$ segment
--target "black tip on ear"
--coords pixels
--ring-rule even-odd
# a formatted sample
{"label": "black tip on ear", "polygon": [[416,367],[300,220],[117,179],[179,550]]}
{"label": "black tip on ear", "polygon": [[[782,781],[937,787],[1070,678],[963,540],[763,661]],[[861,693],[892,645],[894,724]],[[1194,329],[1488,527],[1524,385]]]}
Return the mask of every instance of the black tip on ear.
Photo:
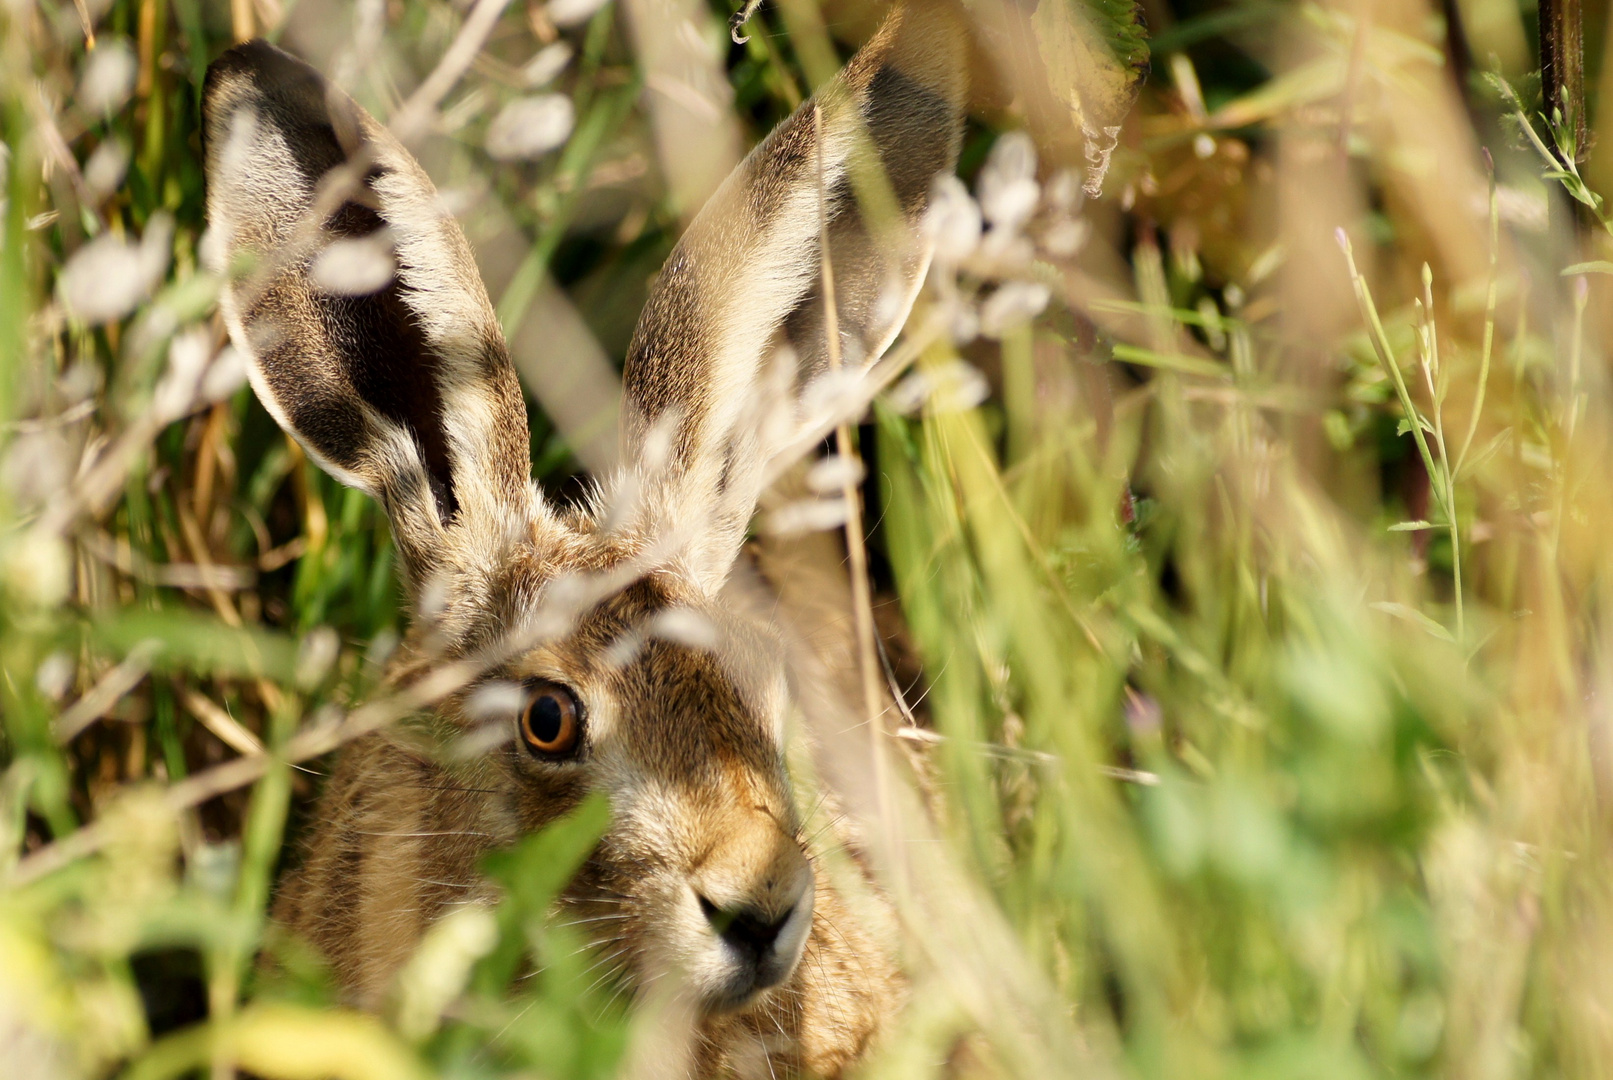
{"label": "black tip on ear", "polygon": [[356,107],[313,67],[264,40],[255,39],[230,48],[210,64],[204,83],[202,99],[204,140],[221,142],[228,137],[230,123],[239,109],[249,107],[283,133],[306,181],[317,182],[326,172],[344,162],[361,144]]}

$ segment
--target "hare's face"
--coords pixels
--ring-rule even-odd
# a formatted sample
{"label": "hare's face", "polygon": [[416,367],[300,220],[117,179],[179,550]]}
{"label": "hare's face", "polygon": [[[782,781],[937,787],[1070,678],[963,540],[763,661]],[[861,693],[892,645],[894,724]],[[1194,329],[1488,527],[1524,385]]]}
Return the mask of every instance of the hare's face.
{"label": "hare's face", "polygon": [[726,1011],[745,1005],[791,976],[811,929],[815,884],[784,769],[785,679],[777,648],[764,630],[711,605],[670,577],[642,579],[594,607],[571,633],[518,658],[505,673],[526,689],[525,702],[503,754],[523,829],[537,829],[588,791],[605,791],[613,808],[613,825],[565,899],[569,916],[617,961],[625,980],[637,986],[669,973],[683,980],[706,1011]]}
{"label": "hare's face", "polygon": [[[962,33],[943,5],[901,6],[845,70],[742,162],[690,226],[649,297],[624,369],[624,465],[592,517],[557,512],[532,483],[525,405],[505,343],[465,239],[415,160],[391,134],[307,66],[259,41],[230,50],[209,69],[204,104],[213,266],[252,265],[225,287],[220,306],[260,399],[323,468],[384,504],[414,607],[426,615],[415,634],[424,657],[485,658],[488,676],[526,688],[509,740],[477,767],[502,774],[502,782],[465,791],[520,829],[541,828],[592,790],[608,793],[615,821],[568,896],[635,981],[676,974],[710,1013],[731,1012],[791,978],[830,897],[817,891],[784,771],[785,684],[779,651],[763,629],[724,609],[723,589],[776,452],[797,440],[803,385],[834,364],[871,364],[900,329],[929,262],[922,220],[932,179],[955,163],[961,123]],[[396,264],[386,283],[332,281],[326,250],[354,244]],[[855,191],[877,191],[878,217],[867,217]],[[444,704],[443,716],[457,721],[470,692]],[[824,980],[855,976],[824,963]]]}

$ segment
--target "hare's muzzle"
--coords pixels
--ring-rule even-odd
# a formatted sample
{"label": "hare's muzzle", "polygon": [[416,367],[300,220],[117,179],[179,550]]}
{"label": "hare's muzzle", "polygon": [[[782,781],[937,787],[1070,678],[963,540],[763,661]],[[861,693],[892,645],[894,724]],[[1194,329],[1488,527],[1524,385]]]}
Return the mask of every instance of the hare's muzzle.
{"label": "hare's muzzle", "polygon": [[700,914],[701,958],[690,973],[707,1009],[723,1011],[744,1007],[765,991],[788,981],[800,960],[812,922],[815,887],[811,865],[791,838],[779,835],[766,845],[728,843],[690,875],[690,901]]}

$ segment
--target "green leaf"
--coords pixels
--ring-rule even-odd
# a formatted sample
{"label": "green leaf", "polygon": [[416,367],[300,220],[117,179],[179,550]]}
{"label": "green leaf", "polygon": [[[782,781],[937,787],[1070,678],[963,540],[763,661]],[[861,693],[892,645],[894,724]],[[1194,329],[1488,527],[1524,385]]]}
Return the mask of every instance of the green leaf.
{"label": "green leaf", "polygon": [[1415,520],[1389,525],[1388,532],[1406,532],[1427,530],[1439,527],[1425,520]]}
{"label": "green leaf", "polygon": [[1140,6],[1133,0],[1043,0],[1030,18],[1053,93],[1071,112],[1074,125],[1084,138],[1087,170],[1085,187],[1090,195],[1098,195],[1125,116],[1135,102],[1148,61],[1147,39]]}
{"label": "green leaf", "polygon": [[1613,274],[1613,262],[1602,260],[1593,260],[1570,265],[1561,271],[1561,276],[1569,276],[1588,273]]}
{"label": "green leaf", "polygon": [[261,676],[280,681],[292,680],[299,648],[290,636],[255,628],[230,627],[216,618],[186,610],[126,610],[100,618],[86,628],[89,642],[104,650],[124,655],[145,642],[153,642],[152,665],[159,670],[188,670],[215,675]]}
{"label": "green leaf", "polygon": [[1112,351],[1115,359],[1140,365],[1189,374],[1217,377],[1225,377],[1231,375],[1231,369],[1225,365],[1201,358],[1178,354],[1168,354],[1141,347],[1119,344],[1115,344]]}
{"label": "green leaf", "polygon": [[1454,644],[1456,639],[1453,634],[1438,622],[1420,611],[1407,605],[1393,602],[1374,602],[1370,606],[1374,609],[1419,626],[1435,637]]}

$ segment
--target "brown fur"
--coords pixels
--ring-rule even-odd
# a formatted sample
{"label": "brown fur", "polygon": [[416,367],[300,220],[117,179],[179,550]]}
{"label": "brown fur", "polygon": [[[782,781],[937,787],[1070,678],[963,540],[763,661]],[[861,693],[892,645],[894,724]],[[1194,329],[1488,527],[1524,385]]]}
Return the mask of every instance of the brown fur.
{"label": "brown fur", "polygon": [[[353,743],[340,754],[297,868],[279,886],[276,917],[323,950],[352,1001],[375,1007],[421,936],[451,906],[493,899],[474,869],[481,854],[555,821],[595,789],[609,794],[613,824],[563,898],[564,916],[612,928],[595,942],[632,988],[678,978],[699,1003],[693,1075],[840,1074],[863,1054],[903,996],[888,926],[851,907],[821,871],[792,798],[782,740],[788,702],[778,630],[724,592],[768,456],[769,358],[793,354],[796,389],[827,363],[818,239],[827,233],[846,362],[873,360],[899,328],[929,258],[919,227],[931,178],[956,159],[961,96],[961,26],[943,5],[900,8],[839,78],[762,143],[711,201],[670,258],[637,329],[626,372],[628,469],[593,511],[560,515],[540,497],[528,476],[525,415],[501,336],[458,227],[434,210],[431,183],[389,133],[307,67],[260,42],[234,49],[211,68],[205,94],[210,217],[219,235],[215,265],[254,252],[260,269],[227,287],[223,305],[236,344],[250,355],[254,386],[273,414],[332,472],[384,501],[420,614],[390,677],[403,684],[448,659],[485,661],[485,677],[423,717]],[[574,761],[537,759],[508,737],[493,751],[459,762],[442,748],[481,723],[471,706],[487,681],[553,680],[572,688],[585,707],[585,743]],[[399,267],[391,284],[369,296],[328,296],[312,284],[310,266],[325,243],[351,237],[392,237]],[[801,952],[766,953],[784,981],[750,993],[705,906],[790,924],[799,914]],[[306,222],[324,176],[356,160],[365,180],[325,222]],[[882,167],[895,216],[870,221],[855,190],[870,162]]]}

